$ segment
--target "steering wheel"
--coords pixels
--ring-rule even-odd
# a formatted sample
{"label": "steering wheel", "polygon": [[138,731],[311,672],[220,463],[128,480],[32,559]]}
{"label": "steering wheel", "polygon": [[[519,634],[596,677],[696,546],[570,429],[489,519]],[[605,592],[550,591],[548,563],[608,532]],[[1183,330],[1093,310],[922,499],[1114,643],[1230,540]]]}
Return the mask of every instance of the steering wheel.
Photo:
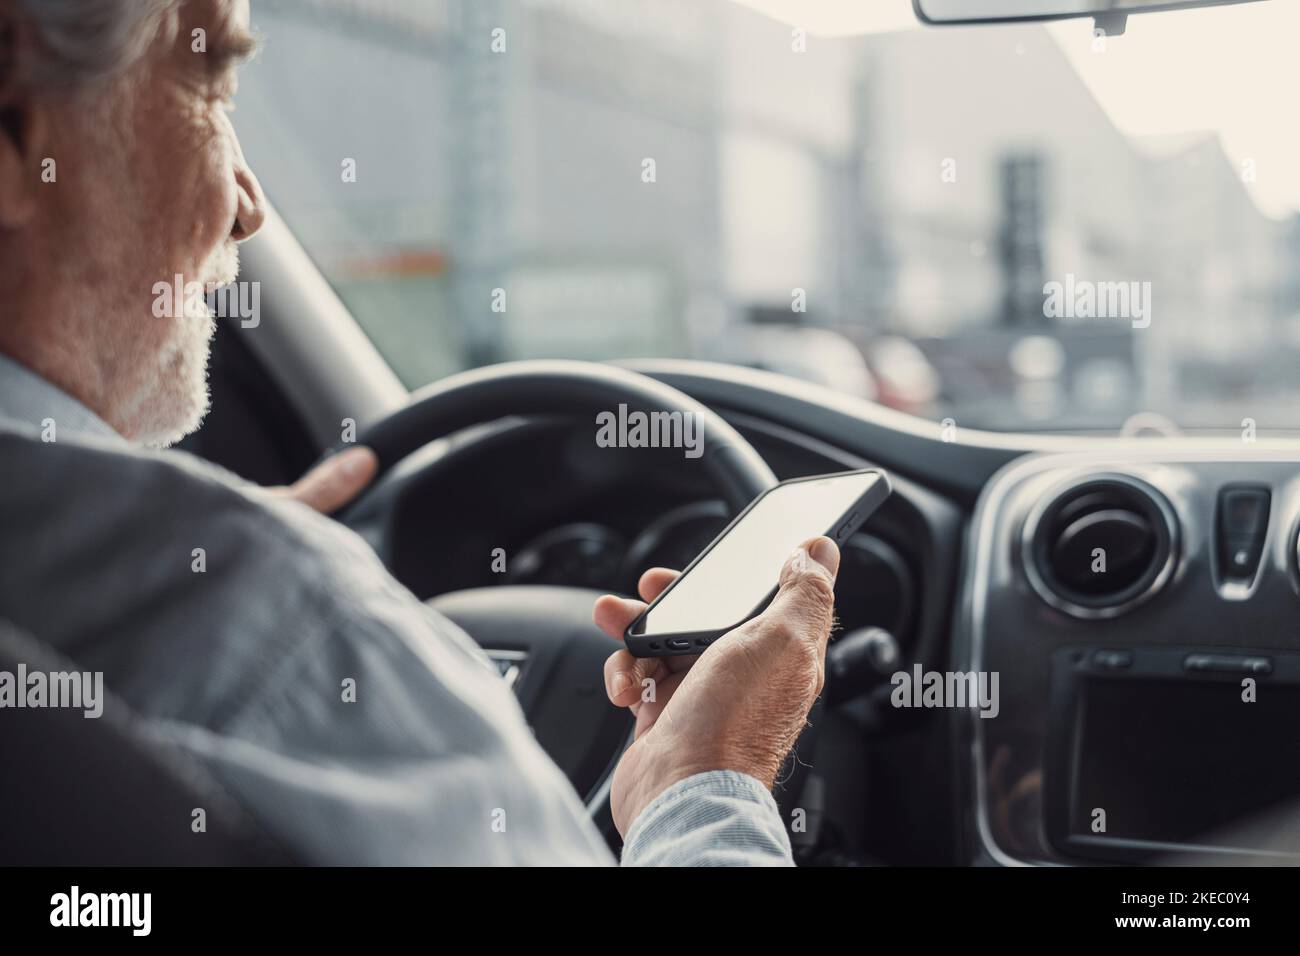
{"label": "steering wheel", "polygon": [[[541,745],[567,775],[594,815],[606,808],[609,776],[630,735],[631,717],[608,704],[603,685],[603,661],[618,646],[594,626],[591,609],[599,591],[561,586],[504,585],[449,592],[428,603],[466,631],[512,677],[522,708]],[[774,474],[750,444],[718,414],[678,390],[625,368],[577,361],[523,361],[485,367],[454,375],[414,393],[406,406],[358,431],[357,442],[371,447],[378,456],[380,476],[429,443],[466,428],[511,416],[555,415],[591,424],[594,442],[598,413],[610,412],[677,413],[693,418],[704,449],[698,458],[681,457],[682,467],[701,469],[734,514],[777,482]],[[343,523],[356,526],[367,512],[367,493],[338,517]],[[444,467],[457,452],[453,449],[439,462]]]}

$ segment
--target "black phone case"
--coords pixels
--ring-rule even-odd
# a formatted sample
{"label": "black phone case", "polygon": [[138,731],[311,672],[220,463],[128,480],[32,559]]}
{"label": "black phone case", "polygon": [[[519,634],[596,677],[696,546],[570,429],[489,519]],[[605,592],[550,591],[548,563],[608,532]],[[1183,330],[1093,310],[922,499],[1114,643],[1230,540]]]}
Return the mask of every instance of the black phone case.
{"label": "black phone case", "polygon": [[809,538],[819,533],[831,538],[841,547],[892,493],[892,487],[886,473],[878,469],[862,469],[792,479],[780,483],[759,495],[722,530],[715,538],[650,605],[625,631],[624,640],[629,652],[638,657],[660,657],[699,654],[713,641],[762,613],[775,596],[778,589],[776,585],[751,613],[727,627],[714,631],[648,635],[637,635],[630,633],[644,618],[647,612],[667,596],[681,579],[685,578],[713,549],[763,498],[786,485],[852,475],[875,474],[879,479],[833,523],[831,528],[821,532],[810,532]]}

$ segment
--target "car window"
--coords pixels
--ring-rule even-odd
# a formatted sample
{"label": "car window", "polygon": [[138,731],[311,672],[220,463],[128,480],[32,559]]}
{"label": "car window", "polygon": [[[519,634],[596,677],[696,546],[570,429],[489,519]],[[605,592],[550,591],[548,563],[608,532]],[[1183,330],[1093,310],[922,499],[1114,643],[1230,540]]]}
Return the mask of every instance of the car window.
{"label": "car window", "polygon": [[1132,17],[1124,37],[1095,37],[1088,22],[945,28],[917,27],[908,0],[795,4],[773,0],[441,0],[277,0],[253,4],[265,51],[245,71],[235,119],[249,158],[276,206],[405,383],[415,387],[459,369],[516,358],[693,357],[772,369],[960,427],[1113,431],[1133,424],[1227,431],[1300,427],[1300,143],[1290,103],[1300,70],[1288,44],[1300,25],[1300,5],[1270,3]]}

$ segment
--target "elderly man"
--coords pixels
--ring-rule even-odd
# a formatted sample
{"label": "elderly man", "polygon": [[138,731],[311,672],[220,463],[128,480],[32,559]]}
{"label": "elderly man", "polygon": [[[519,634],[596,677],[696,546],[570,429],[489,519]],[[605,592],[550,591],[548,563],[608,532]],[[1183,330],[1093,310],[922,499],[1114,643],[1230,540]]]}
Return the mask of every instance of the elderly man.
{"label": "elderly man", "polygon": [[[160,450],[198,427],[207,406],[205,368],[214,322],[198,300],[174,317],[154,317],[154,285],[177,276],[212,287],[235,278],[237,245],[257,233],[264,199],[227,118],[240,61],[252,51],[247,0],[0,0],[0,529],[0,616],[95,671],[146,719],[151,732],[192,754],[301,860],[322,863],[604,863],[612,859],[572,789],[532,738],[513,697],[472,642],[393,581],[361,539],[314,511],[333,508],[370,480],[375,461],[364,449],[339,456],[292,488],[268,493],[182,453]],[[824,537],[797,550],[782,569],[780,594],[766,613],[687,663],[638,662],[619,649],[606,665],[611,702],[636,711],[637,739],[618,765],[611,798],[614,819],[625,839],[623,863],[790,864],[790,844],[769,789],[820,688],[838,553]],[[616,638],[644,604],[607,596],[594,609],[596,623]],[[643,576],[640,595],[648,601],[673,579],[658,568]],[[206,573],[193,573],[189,548],[195,542],[206,548]],[[358,687],[356,706],[335,706],[347,677]],[[659,682],[655,703],[640,702],[644,677]]]}

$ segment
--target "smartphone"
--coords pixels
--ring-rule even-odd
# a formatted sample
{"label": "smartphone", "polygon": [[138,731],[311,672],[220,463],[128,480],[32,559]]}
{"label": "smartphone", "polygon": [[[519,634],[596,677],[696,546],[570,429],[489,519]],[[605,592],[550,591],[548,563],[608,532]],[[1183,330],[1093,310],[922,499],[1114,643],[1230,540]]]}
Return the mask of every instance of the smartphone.
{"label": "smartphone", "polygon": [[841,546],[892,493],[888,477],[880,470],[870,469],[786,480],[760,495],[713,540],[625,631],[624,638],[628,650],[639,658],[699,653],[713,641],[762,612],[777,592],[781,568],[794,549],[810,538],[825,534]]}

